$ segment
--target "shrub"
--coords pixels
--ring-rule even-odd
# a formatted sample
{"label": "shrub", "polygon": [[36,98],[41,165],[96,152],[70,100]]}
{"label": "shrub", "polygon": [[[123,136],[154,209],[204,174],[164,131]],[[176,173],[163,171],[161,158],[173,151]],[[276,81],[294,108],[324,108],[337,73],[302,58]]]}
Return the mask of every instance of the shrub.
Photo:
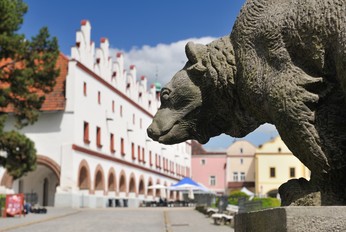
{"label": "shrub", "polygon": [[270,208],[279,207],[281,204],[279,199],[275,198],[267,197],[269,198],[260,198],[256,197],[252,200],[255,201],[262,201],[262,208]]}
{"label": "shrub", "polygon": [[238,190],[234,191],[232,191],[229,196],[228,199],[228,203],[234,205],[238,205],[238,202],[240,198],[246,198],[247,201],[249,198],[250,197],[246,194]]}

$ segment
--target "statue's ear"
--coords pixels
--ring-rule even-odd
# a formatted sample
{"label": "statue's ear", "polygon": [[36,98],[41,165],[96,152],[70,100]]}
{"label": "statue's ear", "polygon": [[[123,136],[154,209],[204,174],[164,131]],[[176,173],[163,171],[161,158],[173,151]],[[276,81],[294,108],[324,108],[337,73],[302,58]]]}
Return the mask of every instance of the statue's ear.
{"label": "statue's ear", "polygon": [[185,47],[185,52],[188,59],[193,65],[190,68],[189,66],[189,70],[195,70],[201,72],[205,72],[207,68],[202,64],[202,60],[205,55],[207,51],[207,49],[205,45],[199,44],[195,44],[192,42],[188,42]]}
{"label": "statue's ear", "polygon": [[192,64],[196,64],[198,61],[199,60],[197,55],[196,48],[195,44],[191,41],[187,43],[185,47],[185,52],[188,59]]}

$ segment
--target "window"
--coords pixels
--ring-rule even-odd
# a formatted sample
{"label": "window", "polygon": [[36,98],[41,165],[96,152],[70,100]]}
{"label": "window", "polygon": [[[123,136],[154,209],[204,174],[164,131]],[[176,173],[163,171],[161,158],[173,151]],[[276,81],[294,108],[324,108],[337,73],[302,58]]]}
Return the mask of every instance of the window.
{"label": "window", "polygon": [[296,176],[295,172],[295,168],[293,167],[291,167],[290,170],[290,177],[293,178]]}
{"label": "window", "polygon": [[201,165],[205,165],[206,162],[205,159],[201,159]]}
{"label": "window", "polygon": [[233,172],[233,181],[238,181],[238,172]]}
{"label": "window", "polygon": [[270,176],[271,178],[275,178],[276,176],[276,171],[275,167],[270,167]]}
{"label": "window", "polygon": [[135,147],[134,143],[131,143],[131,149],[132,159],[135,160],[136,159],[135,154]]}
{"label": "window", "polygon": [[120,106],[120,117],[124,116],[123,115],[123,108],[121,104]]}
{"label": "window", "polygon": [[146,163],[145,158],[145,150],[146,149],[142,148],[142,160],[144,164]]}
{"label": "window", "polygon": [[240,181],[245,181],[245,172],[241,172],[240,175]]}
{"label": "window", "polygon": [[155,154],[155,161],[156,167],[160,166],[158,164],[158,156],[159,155]]}
{"label": "window", "polygon": [[88,122],[84,122],[84,142],[89,144],[90,143],[89,136],[89,124]]}
{"label": "window", "polygon": [[243,154],[243,148],[240,148],[240,153]]}
{"label": "window", "polygon": [[142,129],[142,118],[140,118],[140,129]]}
{"label": "window", "polygon": [[96,131],[97,138],[96,143],[97,147],[101,148],[102,147],[101,140],[101,129],[102,128],[98,127],[97,126]]}
{"label": "window", "polygon": [[98,104],[101,104],[101,93],[102,92],[98,91]]}
{"label": "window", "polygon": [[244,161],[242,157],[240,160],[240,164],[243,164]]}
{"label": "window", "polygon": [[141,148],[139,145],[137,148],[138,161],[141,162],[142,161],[141,156]]}
{"label": "window", "polygon": [[125,151],[124,140],[122,137],[120,142],[121,148],[121,155],[124,156],[125,156]]}
{"label": "window", "polygon": [[111,153],[114,153],[115,151],[114,139],[114,135],[112,132],[110,135],[110,149]]}
{"label": "window", "polygon": [[149,151],[149,160],[150,166],[153,166],[152,157],[152,151]]}
{"label": "window", "polygon": [[113,99],[112,104],[112,111],[114,114],[115,110],[115,103]]}
{"label": "window", "polygon": [[216,177],[214,176],[210,176],[209,182],[210,186],[215,186],[216,184]]}
{"label": "window", "polygon": [[134,113],[132,119],[133,125],[135,125],[135,115]]}
{"label": "window", "polygon": [[83,92],[84,96],[87,96],[87,85],[85,81],[83,84]]}

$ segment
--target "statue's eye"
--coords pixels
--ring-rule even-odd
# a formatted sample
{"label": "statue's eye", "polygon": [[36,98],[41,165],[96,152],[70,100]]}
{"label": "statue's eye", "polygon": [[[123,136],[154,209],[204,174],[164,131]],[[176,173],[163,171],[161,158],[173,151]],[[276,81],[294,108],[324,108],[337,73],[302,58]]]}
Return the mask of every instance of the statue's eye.
{"label": "statue's eye", "polygon": [[168,100],[169,98],[170,91],[167,89],[163,89],[161,93],[161,96],[162,100]]}

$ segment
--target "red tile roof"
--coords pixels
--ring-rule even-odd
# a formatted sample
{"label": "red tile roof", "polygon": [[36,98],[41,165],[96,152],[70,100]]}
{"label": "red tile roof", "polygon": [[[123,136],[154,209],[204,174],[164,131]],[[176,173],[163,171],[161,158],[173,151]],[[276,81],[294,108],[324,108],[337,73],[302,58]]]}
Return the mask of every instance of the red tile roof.
{"label": "red tile roof", "polygon": [[207,152],[203,147],[201,144],[194,140],[192,140],[191,143],[192,151],[192,155],[208,154],[207,153]]}
{"label": "red tile roof", "polygon": [[[60,53],[58,57],[56,65],[60,70],[59,76],[58,76],[56,80],[56,84],[53,89],[53,91],[47,94],[45,94],[45,100],[40,110],[43,111],[60,111],[65,109],[65,105],[66,101],[65,96],[65,86],[66,78],[68,70],[68,62],[69,60],[64,54]],[[5,112],[13,112],[13,108],[10,104],[4,109],[3,107],[0,111]],[[36,92],[40,95],[44,94],[42,91],[40,91]]]}
{"label": "red tile roof", "polygon": [[55,111],[64,110],[66,101],[65,94],[65,88],[66,78],[68,70],[68,62],[69,60],[64,54],[60,53],[57,62],[56,66],[60,68],[60,72],[59,75],[56,80],[56,84],[53,89],[53,91],[48,94],[45,95],[46,99],[41,108],[41,111]]}

